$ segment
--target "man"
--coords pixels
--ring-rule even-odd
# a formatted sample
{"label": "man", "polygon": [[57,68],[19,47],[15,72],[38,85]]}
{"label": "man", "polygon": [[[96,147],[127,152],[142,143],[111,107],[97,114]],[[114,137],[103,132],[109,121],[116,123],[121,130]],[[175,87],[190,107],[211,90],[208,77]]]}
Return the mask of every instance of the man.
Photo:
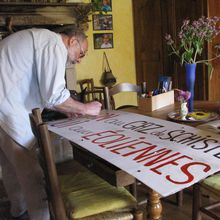
{"label": "man", "polygon": [[17,219],[22,219],[21,216],[28,211],[29,218],[32,220],[50,220],[45,193],[43,189],[43,182],[42,171],[35,157],[34,148],[35,141],[31,129],[29,119],[29,114],[33,108],[37,107],[54,109],[70,116],[73,114],[82,114],[95,115],[99,114],[101,106],[100,102],[93,102],[85,104],[76,101],[71,98],[69,92],[65,87],[65,67],[67,63],[79,63],[86,53],[88,48],[88,43],[85,34],[74,26],[58,34],[45,29],[29,29],[17,32],[9,36],[0,42],[0,163],[2,167],[2,176],[4,185],[11,203],[11,215]]}

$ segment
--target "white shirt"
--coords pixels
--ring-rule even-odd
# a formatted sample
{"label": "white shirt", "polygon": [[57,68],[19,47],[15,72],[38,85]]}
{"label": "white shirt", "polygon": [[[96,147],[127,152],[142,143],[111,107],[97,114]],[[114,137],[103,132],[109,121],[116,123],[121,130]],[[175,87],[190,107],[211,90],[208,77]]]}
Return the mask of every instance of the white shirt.
{"label": "white shirt", "polygon": [[11,35],[0,42],[0,127],[19,144],[25,147],[33,145],[34,137],[31,130],[29,119],[29,114],[33,108],[39,107],[42,108],[46,107],[51,109],[55,105],[63,103],[70,95],[68,90],[65,87],[65,67],[67,59],[67,50],[60,35],[45,29],[27,29]]}

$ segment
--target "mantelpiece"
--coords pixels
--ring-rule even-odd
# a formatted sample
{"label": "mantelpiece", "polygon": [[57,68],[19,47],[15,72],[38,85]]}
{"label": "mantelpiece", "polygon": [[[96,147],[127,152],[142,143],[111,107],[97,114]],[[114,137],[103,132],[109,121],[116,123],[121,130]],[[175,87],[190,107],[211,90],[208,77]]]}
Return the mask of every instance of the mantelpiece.
{"label": "mantelpiece", "polygon": [[85,25],[88,21],[88,15],[91,11],[91,5],[86,3],[42,3],[36,2],[38,3],[20,2],[0,2],[0,31],[2,32],[13,31],[13,29],[17,30],[29,27],[43,26],[50,27],[77,23],[79,25]]}

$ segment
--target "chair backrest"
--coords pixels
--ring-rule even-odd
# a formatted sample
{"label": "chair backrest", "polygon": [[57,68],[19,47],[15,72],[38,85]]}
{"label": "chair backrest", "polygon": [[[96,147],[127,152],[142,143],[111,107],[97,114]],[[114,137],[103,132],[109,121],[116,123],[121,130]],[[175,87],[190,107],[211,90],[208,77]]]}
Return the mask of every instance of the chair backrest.
{"label": "chair backrest", "polygon": [[80,86],[81,91],[83,91],[86,87],[88,91],[89,91],[93,90],[94,84],[94,82],[92,78],[88,79],[84,79],[79,81],[78,82]]}
{"label": "chair backrest", "polygon": [[102,103],[102,109],[106,109],[105,104],[105,98],[106,100],[105,91],[105,87],[99,86],[101,87],[95,86],[94,86],[93,90],[89,92],[86,93],[90,93],[92,96],[92,100],[90,101],[97,101],[101,103]]}
{"label": "chair backrest", "polygon": [[84,92],[84,102],[88,102],[93,100],[94,98],[93,93],[91,93],[94,89],[94,82],[92,78],[88,79],[85,79],[78,81],[80,88],[81,92]]}
{"label": "chair backrest", "polygon": [[102,103],[103,108],[105,108],[105,96],[104,87],[100,86],[94,86],[94,83],[92,78],[90,79],[86,79],[78,81],[78,82],[80,86],[81,92],[84,92],[84,98],[83,102],[98,101]]}
{"label": "chair backrest", "polygon": [[40,109],[33,109],[31,114],[30,115],[30,119],[32,130],[34,134],[37,139],[39,148],[38,154],[40,163],[42,167],[45,176],[46,184],[46,189],[48,198],[49,206],[51,206],[51,213],[52,217],[56,220],[67,220],[64,204],[61,193],[56,167],[53,156],[52,149],[52,145],[49,131],[46,124],[42,123],[42,121]]}
{"label": "chair backrest", "polygon": [[106,104],[105,103],[107,109],[114,109],[114,105],[113,107],[111,103],[115,103],[114,102],[113,96],[119,93],[124,92],[136,92],[138,95],[141,91],[141,90],[140,86],[134,84],[128,83],[120,83],[110,88],[106,87],[105,88]]}

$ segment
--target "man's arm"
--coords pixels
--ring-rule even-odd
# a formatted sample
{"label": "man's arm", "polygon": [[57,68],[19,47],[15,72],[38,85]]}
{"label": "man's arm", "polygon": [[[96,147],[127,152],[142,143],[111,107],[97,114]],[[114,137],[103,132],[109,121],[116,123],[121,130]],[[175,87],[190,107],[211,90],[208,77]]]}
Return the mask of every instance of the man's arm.
{"label": "man's arm", "polygon": [[55,110],[68,114],[74,114],[91,115],[98,115],[100,112],[102,104],[96,101],[88,103],[82,103],[75,100],[70,97],[66,100],[66,101],[61,104],[54,106]]}

